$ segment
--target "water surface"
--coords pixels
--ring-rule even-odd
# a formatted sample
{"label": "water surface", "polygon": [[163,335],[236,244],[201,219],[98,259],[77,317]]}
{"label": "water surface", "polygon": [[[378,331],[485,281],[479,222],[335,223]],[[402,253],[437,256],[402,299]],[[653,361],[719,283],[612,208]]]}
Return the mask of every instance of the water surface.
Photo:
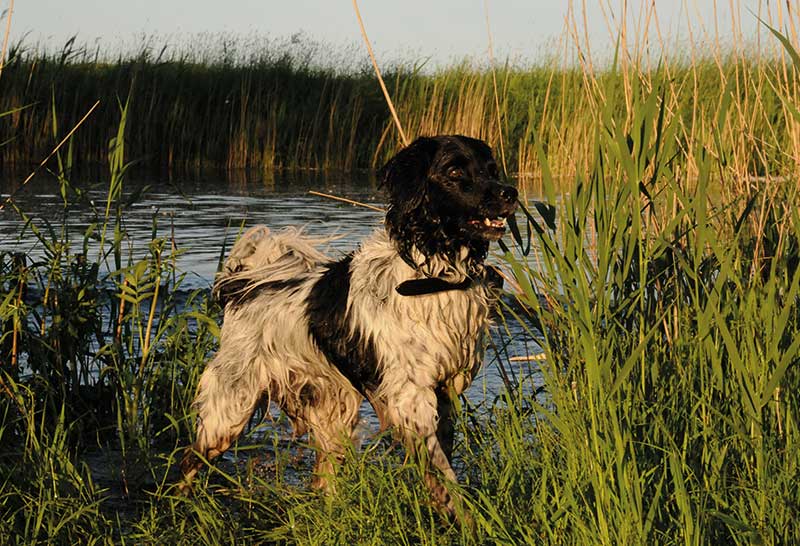
{"label": "water surface", "polygon": [[[169,180],[126,180],[123,193],[128,199],[143,191],[124,213],[125,246],[135,260],[144,257],[151,238],[154,218],[158,221],[160,237],[173,238],[181,253],[177,266],[188,275],[180,290],[209,289],[226,242],[229,249],[241,226],[265,224],[274,230],[287,226],[303,226],[309,234],[327,237],[337,235],[329,244],[328,253],[335,257],[355,249],[359,242],[382,225],[383,213],[308,194],[312,189],[380,207],[384,207],[384,195],[368,175],[342,176],[305,173],[266,179],[256,176],[232,182],[219,178]],[[492,349],[487,351],[486,364],[467,393],[470,402],[479,406],[499,396],[507,379],[536,376],[535,364],[509,363],[505,356],[522,356],[542,351],[522,325],[508,320],[507,327],[493,326],[492,339],[495,345],[508,347],[500,359]],[[50,225],[57,230],[62,229],[64,206],[55,179],[45,176],[34,180],[15,194],[15,203],[41,228]],[[30,229],[22,230],[23,222],[14,210],[7,208],[0,213],[0,249],[24,252],[34,259],[43,256],[43,248]],[[68,229],[77,245],[83,240],[82,233],[105,210],[107,186],[101,183],[87,188],[81,202],[70,207]],[[98,248],[96,243],[89,250],[90,259],[96,259]],[[374,416],[367,413],[367,426],[376,427]],[[12,189],[6,189],[2,200]]]}

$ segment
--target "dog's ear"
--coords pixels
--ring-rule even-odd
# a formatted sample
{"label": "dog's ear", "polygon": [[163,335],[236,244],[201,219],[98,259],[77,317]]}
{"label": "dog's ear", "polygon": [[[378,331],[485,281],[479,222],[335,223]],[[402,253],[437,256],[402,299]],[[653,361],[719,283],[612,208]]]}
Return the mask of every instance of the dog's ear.
{"label": "dog's ear", "polygon": [[390,205],[394,208],[400,208],[406,211],[416,208],[421,202],[425,193],[425,183],[428,171],[439,145],[435,139],[426,137],[420,137],[398,153],[383,166],[377,173],[381,185],[385,186],[388,192]]}

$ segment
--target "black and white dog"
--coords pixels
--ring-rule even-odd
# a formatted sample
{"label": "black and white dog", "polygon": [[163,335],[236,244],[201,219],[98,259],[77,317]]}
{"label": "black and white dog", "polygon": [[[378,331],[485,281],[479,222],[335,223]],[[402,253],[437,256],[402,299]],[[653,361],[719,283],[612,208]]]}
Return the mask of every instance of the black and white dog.
{"label": "black and white dog", "polygon": [[225,307],[220,348],[201,376],[194,405],[197,413],[197,437],[181,464],[186,489],[202,464],[199,455],[210,460],[225,451],[240,434],[259,404],[274,402],[290,417],[297,435],[308,431],[317,453],[314,486],[325,488],[353,435],[364,396],[373,405],[383,428],[392,427],[399,439],[426,464],[426,482],[436,503],[452,515],[457,501],[440,479],[457,480],[449,461],[453,440],[453,399],[467,388],[482,361],[482,341],[494,299],[492,283],[484,264],[489,244],[504,234],[505,220],[517,207],[517,189],[499,182],[498,169],[489,147],[481,140],[460,136],[419,138],[389,161],[378,173],[390,196],[386,222],[352,254],[335,261],[316,249],[320,243],[291,228],[275,234],[263,226],[251,228],[234,246],[213,288]]}

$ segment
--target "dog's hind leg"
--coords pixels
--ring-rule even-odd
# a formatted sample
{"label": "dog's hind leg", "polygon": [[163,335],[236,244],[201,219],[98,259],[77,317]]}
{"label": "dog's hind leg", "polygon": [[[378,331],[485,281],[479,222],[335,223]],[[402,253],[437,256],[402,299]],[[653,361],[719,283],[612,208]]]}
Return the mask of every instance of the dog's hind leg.
{"label": "dog's hind leg", "polygon": [[243,369],[251,371],[238,375],[232,375],[229,370],[220,370],[222,361],[219,357],[212,361],[202,375],[198,387],[198,392],[193,405],[197,412],[197,433],[195,441],[185,452],[181,464],[181,469],[183,476],[182,490],[187,491],[191,486],[191,482],[203,463],[203,458],[209,461],[226,451],[239,436],[248,422],[261,398],[263,389],[252,371],[256,369],[255,365]]}
{"label": "dog's hind leg", "polygon": [[349,386],[335,384],[322,389],[314,387],[314,393],[304,409],[305,419],[311,434],[311,443],[316,452],[316,461],[312,486],[333,493],[332,479],[343,460],[348,447],[355,440],[354,433],[359,417],[359,407],[363,398],[355,389]]}

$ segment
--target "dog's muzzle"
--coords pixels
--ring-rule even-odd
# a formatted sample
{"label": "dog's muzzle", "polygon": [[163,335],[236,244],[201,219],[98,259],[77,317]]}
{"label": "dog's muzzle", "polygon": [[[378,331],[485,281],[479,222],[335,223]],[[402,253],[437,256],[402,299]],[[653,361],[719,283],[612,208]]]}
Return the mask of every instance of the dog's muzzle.
{"label": "dog's muzzle", "polygon": [[478,237],[489,240],[499,240],[506,230],[506,219],[514,213],[518,205],[518,191],[512,186],[495,183],[487,193],[487,197],[475,218],[470,219],[467,223],[470,228]]}

